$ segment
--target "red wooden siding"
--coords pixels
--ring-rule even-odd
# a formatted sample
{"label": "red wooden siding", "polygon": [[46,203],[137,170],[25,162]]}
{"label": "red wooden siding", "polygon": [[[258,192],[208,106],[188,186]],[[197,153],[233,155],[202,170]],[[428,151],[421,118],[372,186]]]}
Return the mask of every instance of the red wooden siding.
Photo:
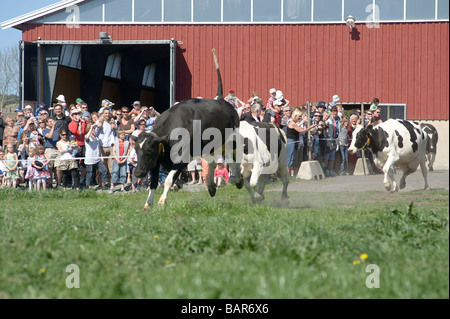
{"label": "red wooden siding", "polygon": [[381,24],[379,28],[369,28],[364,25],[356,25],[360,40],[353,40],[347,25],[109,25],[85,25],[70,29],[62,25],[25,25],[23,31],[23,41],[36,41],[39,36],[43,40],[96,40],[100,31],[108,32],[113,40],[168,40],[172,38],[183,43],[178,50],[177,65],[177,99],[201,96],[209,98],[216,96],[217,80],[211,52],[212,47],[216,49],[224,82],[224,91],[233,88],[237,90],[237,96],[244,100],[248,99],[255,90],[266,101],[270,87],[280,88],[293,105],[302,105],[307,100],[329,102],[334,94],[338,94],[343,102],[369,102],[376,96],[384,103],[407,103],[407,119],[438,120],[449,120],[449,22],[435,22],[430,23],[403,23]]}

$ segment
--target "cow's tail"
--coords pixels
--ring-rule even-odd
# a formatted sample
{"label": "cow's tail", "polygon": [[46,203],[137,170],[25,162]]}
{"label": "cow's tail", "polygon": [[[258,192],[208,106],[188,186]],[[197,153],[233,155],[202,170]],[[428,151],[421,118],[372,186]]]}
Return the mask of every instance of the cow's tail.
{"label": "cow's tail", "polygon": [[223,87],[221,75],[217,58],[216,53],[214,48],[213,47],[212,51],[216,68],[218,76],[218,89],[216,98],[217,100],[225,98],[223,96]]}

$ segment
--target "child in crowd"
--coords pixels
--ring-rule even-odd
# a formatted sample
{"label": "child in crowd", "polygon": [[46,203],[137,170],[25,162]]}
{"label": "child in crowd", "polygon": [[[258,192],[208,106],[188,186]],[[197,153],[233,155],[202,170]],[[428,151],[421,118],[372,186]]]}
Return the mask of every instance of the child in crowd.
{"label": "child in crowd", "polygon": [[0,147],[0,187],[4,187],[5,185],[5,177],[7,169],[5,165],[5,157],[4,159],[5,154],[4,152]]}
{"label": "child in crowd", "polygon": [[47,180],[50,176],[48,166],[49,161],[45,153],[44,147],[42,145],[38,145],[36,149],[36,154],[34,157],[32,166],[35,168],[34,179],[37,184],[37,189],[39,192],[40,188],[41,183],[42,185],[43,190],[46,190],[46,186]]}
{"label": "child in crowd", "polygon": [[14,145],[12,144],[8,144],[6,150],[5,158],[6,160],[5,165],[7,169],[6,176],[7,187],[11,186],[14,188],[18,187],[17,186],[17,181],[19,178],[19,172],[18,167],[19,163],[17,154],[14,150]]}
{"label": "child in crowd", "polygon": [[29,191],[32,191],[34,188],[36,191],[36,182],[34,178],[36,169],[33,165],[33,163],[36,153],[36,149],[34,148],[30,148],[28,154],[29,156],[27,162],[27,170],[25,175],[25,179],[28,180]]}
{"label": "child in crowd", "polygon": [[348,165],[348,129],[349,119],[345,116],[341,123],[341,126],[338,139],[339,141],[339,146],[341,158],[340,169],[340,175],[348,175],[347,171]]}
{"label": "child in crowd", "polygon": [[131,179],[132,191],[133,193],[141,190],[142,185],[143,181],[145,184],[147,180],[147,177],[141,178],[137,178],[134,174],[134,172],[137,166],[137,160],[138,162],[137,154],[135,148],[135,141],[132,139],[130,139],[130,155],[128,163],[131,175]]}
{"label": "child in crowd", "polygon": [[227,169],[225,167],[224,160],[221,158],[217,160],[217,166],[214,172],[214,181],[217,186],[219,189],[224,181],[226,185],[227,184],[229,180],[229,173]]}
{"label": "child in crowd", "polygon": [[127,179],[127,160],[130,154],[130,142],[125,140],[125,135],[126,135],[124,131],[118,131],[118,138],[112,145],[112,155],[114,158],[112,171],[111,178],[111,187],[109,193],[114,193],[114,184],[121,183],[121,192],[125,191],[124,187],[126,183]]}

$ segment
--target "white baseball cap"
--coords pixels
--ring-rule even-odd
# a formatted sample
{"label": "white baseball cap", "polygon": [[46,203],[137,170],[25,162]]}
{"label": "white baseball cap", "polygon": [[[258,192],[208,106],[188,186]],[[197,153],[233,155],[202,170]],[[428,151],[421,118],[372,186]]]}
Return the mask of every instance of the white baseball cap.
{"label": "white baseball cap", "polygon": [[340,101],[340,99],[338,95],[334,95],[333,98],[333,102],[336,103],[339,101]]}
{"label": "white baseball cap", "polygon": [[271,88],[269,92],[271,94],[275,93],[276,92],[278,91],[274,88]]}
{"label": "white baseball cap", "polygon": [[276,99],[278,100],[282,100],[284,98],[283,95],[282,91],[278,90],[276,93]]}
{"label": "white baseball cap", "polygon": [[60,95],[55,99],[64,103],[67,102],[65,100],[65,96],[64,95]]}
{"label": "white baseball cap", "polygon": [[34,108],[30,105],[26,105],[24,109],[32,109]]}

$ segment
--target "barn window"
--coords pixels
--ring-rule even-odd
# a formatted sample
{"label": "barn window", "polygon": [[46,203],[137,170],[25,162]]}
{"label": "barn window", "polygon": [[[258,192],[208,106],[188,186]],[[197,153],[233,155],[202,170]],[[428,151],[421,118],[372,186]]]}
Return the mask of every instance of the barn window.
{"label": "barn window", "polygon": [[223,22],[251,22],[251,1],[245,0],[223,0]]}
{"label": "barn window", "polygon": [[367,21],[367,20],[371,21],[373,20],[371,14],[372,14],[373,6],[373,0],[345,0],[344,3],[344,17],[351,15],[357,19],[357,21]]}
{"label": "barn window", "polygon": [[406,0],[406,20],[435,20],[435,0]]}
{"label": "barn window", "polygon": [[127,22],[132,21],[132,0],[105,0],[105,21],[108,22],[112,21],[115,22]]}
{"label": "barn window", "polygon": [[156,80],[155,76],[156,72],[156,64],[152,64],[145,67],[144,72],[142,84],[144,86],[152,88],[156,88]]}
{"label": "barn window", "polygon": [[160,22],[162,19],[162,4],[161,0],[134,0],[134,21],[139,22]]}
{"label": "barn window", "polygon": [[438,15],[437,18],[440,19],[449,19],[449,0],[438,0],[438,6],[437,10]]}
{"label": "barn window", "polygon": [[287,22],[306,21],[311,21],[311,6],[312,8],[311,0],[284,0],[283,9],[284,11],[283,16],[283,20]]}
{"label": "barn window", "polygon": [[375,0],[376,8],[378,10],[378,14],[380,21],[402,20],[404,19],[404,0]]}
{"label": "barn window", "polygon": [[221,0],[194,0],[194,22],[221,22]]}
{"label": "barn window", "polygon": [[262,22],[277,21],[277,22],[281,21],[281,0],[253,0],[253,21]]}
{"label": "barn window", "polygon": [[324,22],[331,21],[342,21],[342,0],[314,0],[314,21],[320,21]]}
{"label": "barn window", "polygon": [[191,1],[181,0],[164,0],[164,22],[191,22]]}
{"label": "barn window", "polygon": [[121,79],[121,70],[122,54],[120,53],[116,53],[109,56],[108,57],[104,75],[108,77],[119,79]]}
{"label": "barn window", "polygon": [[72,68],[81,70],[81,46],[77,45],[63,45],[61,51],[60,61],[60,65],[66,66]]}

